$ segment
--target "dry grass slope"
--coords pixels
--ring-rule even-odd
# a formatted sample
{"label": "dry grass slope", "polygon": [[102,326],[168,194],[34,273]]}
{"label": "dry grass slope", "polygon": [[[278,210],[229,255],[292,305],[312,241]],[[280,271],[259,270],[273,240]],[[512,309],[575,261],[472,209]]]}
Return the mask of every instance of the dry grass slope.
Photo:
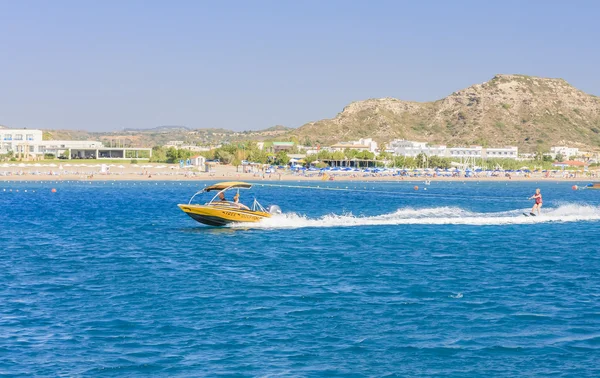
{"label": "dry grass slope", "polygon": [[514,145],[529,151],[565,143],[596,149],[600,148],[600,98],[580,91],[563,80],[516,75],[497,75],[490,81],[461,90],[435,102],[417,103],[390,98],[372,99],[352,103],[334,118],[306,124],[292,132],[301,141],[308,139],[313,142],[328,143],[365,137],[373,137],[380,141],[402,138],[454,145],[481,144],[485,146]]}

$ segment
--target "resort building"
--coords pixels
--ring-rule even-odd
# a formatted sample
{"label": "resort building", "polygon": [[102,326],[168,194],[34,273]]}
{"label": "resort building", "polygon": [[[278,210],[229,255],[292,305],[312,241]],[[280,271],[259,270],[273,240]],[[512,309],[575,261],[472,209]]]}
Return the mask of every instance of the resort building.
{"label": "resort building", "polygon": [[352,150],[364,151],[368,151],[376,154],[378,147],[377,142],[373,141],[372,138],[362,138],[357,141],[344,142],[340,142],[331,146],[330,147],[332,151],[343,151],[347,149]]}
{"label": "resort building", "polygon": [[566,160],[568,161],[556,162],[552,164],[555,167],[560,167],[564,169],[564,168],[569,167],[585,167],[589,165],[587,162],[576,161],[570,160]]}
{"label": "resort building", "polygon": [[454,158],[462,158],[466,157],[479,158],[483,157],[483,146],[472,146],[470,147],[456,147],[450,148],[447,157]]}
{"label": "resort building", "polygon": [[514,159],[518,159],[518,147],[510,146],[502,148],[485,148],[484,150],[485,158],[495,158]]}
{"label": "resort building", "polygon": [[38,152],[35,147],[37,142],[38,143],[42,141],[42,130],[18,129],[4,129],[0,129],[0,153],[4,154],[12,152],[16,155],[20,154],[25,155],[34,155]]}
{"label": "resort building", "polygon": [[[37,152],[40,154],[52,154],[57,157],[69,150],[73,151],[69,155],[75,158],[87,158],[85,151],[88,150],[95,150],[104,147],[102,142],[94,141],[72,141],[49,140],[38,143],[37,147]],[[89,152],[87,156],[90,156]]]}
{"label": "resort building", "polygon": [[50,148],[46,147],[46,153],[51,153],[58,157],[64,156],[68,159],[130,159],[149,160],[152,155],[152,148],[134,148],[112,147],[104,147],[101,142],[77,141],[58,141],[62,144],[53,144],[57,141],[44,141]]}
{"label": "resort building", "polygon": [[32,129],[8,129],[4,128],[0,130],[0,153],[4,154],[12,152],[16,158],[23,159],[34,158],[32,159],[42,158],[46,154],[51,154],[57,157],[64,156],[68,159],[149,159],[152,153],[151,148],[116,148],[104,147],[102,142],[96,141],[56,140],[43,140],[43,134],[42,130]]}
{"label": "resort building", "polygon": [[425,142],[420,142],[397,139],[390,142],[386,151],[392,153],[397,156],[415,157],[420,154],[424,154],[430,157],[435,156],[459,159],[468,157],[471,158],[504,158],[517,159],[518,155],[518,148],[511,146],[496,148],[483,148],[482,146],[460,147],[447,148],[445,145],[430,145]]}
{"label": "resort building", "polygon": [[420,142],[397,139],[392,141],[391,141],[386,151],[398,156],[411,157],[415,157],[422,153],[428,156],[433,156],[446,157],[447,153],[447,147],[444,145],[434,146],[436,145],[429,145],[425,142]]}
{"label": "resort building", "polygon": [[565,146],[555,146],[550,148],[550,154],[554,159],[559,154],[563,156],[563,159],[568,159],[572,157],[580,156],[580,152],[578,148],[574,148]]}
{"label": "resort building", "polygon": [[293,149],[294,147],[294,142],[272,142],[272,144],[271,148],[273,153],[277,153],[281,151],[289,151]]}

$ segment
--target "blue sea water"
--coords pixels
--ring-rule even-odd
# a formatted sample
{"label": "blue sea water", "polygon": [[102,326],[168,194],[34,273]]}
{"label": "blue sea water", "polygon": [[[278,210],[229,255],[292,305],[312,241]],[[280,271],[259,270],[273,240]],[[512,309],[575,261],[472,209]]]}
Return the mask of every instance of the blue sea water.
{"label": "blue sea water", "polygon": [[[178,209],[204,182],[94,182],[0,183],[0,374],[12,376],[189,376],[219,375],[260,376],[539,376],[600,377],[600,191],[571,191],[572,183],[540,182],[436,182],[413,190],[414,183],[280,183],[276,184],[320,186],[321,190],[257,186],[241,195],[247,204],[254,195],[264,204],[278,203],[285,213],[264,223],[217,229],[198,224]],[[538,186],[544,195],[543,216],[534,218],[521,215],[532,206],[528,198]]]}

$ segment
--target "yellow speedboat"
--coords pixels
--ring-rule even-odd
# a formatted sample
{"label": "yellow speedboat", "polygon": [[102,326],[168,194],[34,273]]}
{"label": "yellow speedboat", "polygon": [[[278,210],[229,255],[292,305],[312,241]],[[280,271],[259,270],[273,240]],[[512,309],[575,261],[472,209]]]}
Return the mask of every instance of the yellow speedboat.
{"label": "yellow speedboat", "polygon": [[[269,218],[274,214],[281,213],[280,207],[274,205],[269,206],[265,209],[255,198],[251,207],[248,207],[236,201],[230,201],[226,199],[226,192],[230,190],[237,190],[237,195],[239,198],[239,189],[250,189],[252,184],[241,182],[222,182],[207,187],[193,195],[188,204],[179,204],[178,207],[195,220],[201,223],[212,226],[223,226],[230,223],[257,222],[265,218]],[[216,195],[207,203],[203,205],[191,203],[198,194],[212,191],[217,191]]]}

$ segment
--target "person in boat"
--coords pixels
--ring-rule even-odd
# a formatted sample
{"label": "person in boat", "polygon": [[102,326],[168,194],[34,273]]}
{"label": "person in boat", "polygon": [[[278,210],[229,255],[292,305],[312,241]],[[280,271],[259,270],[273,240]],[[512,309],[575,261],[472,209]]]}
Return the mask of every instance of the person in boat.
{"label": "person in boat", "polygon": [[239,198],[240,196],[238,192],[234,197],[234,202],[239,208],[248,210],[249,208],[243,204],[239,202]]}
{"label": "person in boat", "polygon": [[529,198],[530,200],[534,198],[535,202],[530,213],[531,215],[535,215],[536,209],[537,211],[537,215],[540,215],[540,210],[542,206],[542,197],[540,189],[538,188],[535,193],[534,195]]}
{"label": "person in boat", "polygon": [[223,192],[220,192],[218,195],[218,196],[221,202],[222,201],[226,201],[226,200],[225,196]]}

